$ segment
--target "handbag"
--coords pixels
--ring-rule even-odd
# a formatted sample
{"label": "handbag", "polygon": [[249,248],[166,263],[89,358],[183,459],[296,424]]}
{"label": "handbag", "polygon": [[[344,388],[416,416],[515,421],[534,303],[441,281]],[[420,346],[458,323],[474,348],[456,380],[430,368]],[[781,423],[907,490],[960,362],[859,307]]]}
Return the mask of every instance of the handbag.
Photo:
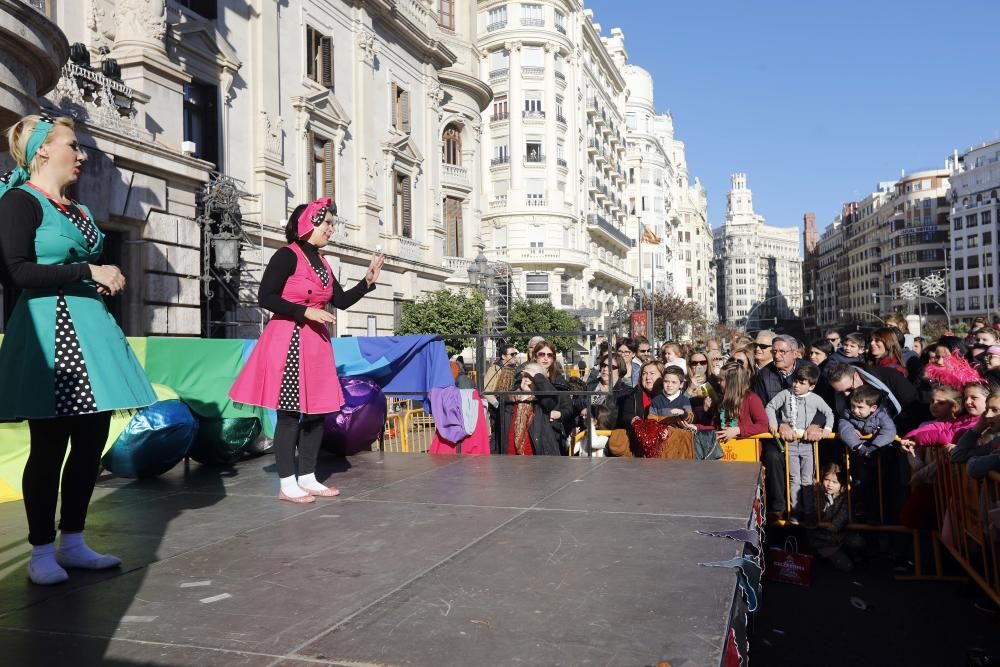
{"label": "handbag", "polygon": [[765,576],[768,580],[798,585],[807,587],[811,585],[814,556],[799,552],[797,540],[793,535],[785,540],[784,548],[774,547],[769,548]]}

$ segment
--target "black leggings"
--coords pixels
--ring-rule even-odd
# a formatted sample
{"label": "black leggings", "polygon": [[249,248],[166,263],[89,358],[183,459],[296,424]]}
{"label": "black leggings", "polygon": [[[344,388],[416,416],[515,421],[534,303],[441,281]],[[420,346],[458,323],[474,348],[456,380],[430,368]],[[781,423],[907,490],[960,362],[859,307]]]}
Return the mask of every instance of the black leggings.
{"label": "black leggings", "polygon": [[274,441],[274,446],[279,477],[284,478],[296,475],[295,454],[298,449],[298,475],[303,476],[314,472],[319,451],[323,436],[325,414],[307,414],[278,410]]}
{"label": "black leggings", "polygon": [[[55,540],[55,515],[60,485],[60,472],[62,472],[61,489],[62,496],[59,529],[68,532],[84,531],[88,507],[99,470],[101,455],[108,436],[112,412],[101,412],[88,415],[29,420],[30,452],[22,477],[22,488],[29,529],[29,543],[33,545],[49,544]],[[71,443],[69,455],[66,459],[67,443]]]}

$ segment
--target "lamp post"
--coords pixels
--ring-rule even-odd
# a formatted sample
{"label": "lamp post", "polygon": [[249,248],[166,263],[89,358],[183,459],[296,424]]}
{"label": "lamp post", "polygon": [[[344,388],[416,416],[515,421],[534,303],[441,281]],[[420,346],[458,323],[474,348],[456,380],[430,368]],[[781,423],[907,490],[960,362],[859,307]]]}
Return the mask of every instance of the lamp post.
{"label": "lamp post", "polygon": [[477,385],[482,392],[485,378],[485,373],[487,338],[491,332],[490,301],[495,285],[495,280],[493,272],[488,260],[480,249],[477,256],[468,267],[469,283],[481,292],[483,296],[484,318],[482,335],[476,337],[476,355]]}
{"label": "lamp post", "polygon": [[206,301],[205,308],[205,335],[211,337],[211,302],[216,293],[212,289],[212,281],[216,280],[238,301],[237,293],[226,285],[239,275],[241,260],[241,244],[244,236],[240,221],[239,203],[241,192],[235,180],[223,174],[215,174],[204,188],[201,197],[201,210],[196,220],[202,229],[203,243],[201,280]]}

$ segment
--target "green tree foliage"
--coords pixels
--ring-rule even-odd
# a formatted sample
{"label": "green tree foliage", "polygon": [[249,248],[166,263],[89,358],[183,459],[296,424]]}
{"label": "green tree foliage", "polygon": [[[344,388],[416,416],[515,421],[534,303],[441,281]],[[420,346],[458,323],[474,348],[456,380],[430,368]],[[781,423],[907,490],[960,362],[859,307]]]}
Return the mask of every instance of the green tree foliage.
{"label": "green tree foliage", "polygon": [[484,302],[482,294],[477,291],[454,292],[443,287],[435,291],[424,295],[414,302],[402,304],[402,312],[400,322],[395,335],[425,334],[435,334],[446,336],[445,342],[449,355],[458,354],[465,348],[474,346],[476,340],[471,336],[482,333],[484,325]]}
{"label": "green tree foliage", "polygon": [[[505,340],[507,344],[512,344],[523,350],[532,336],[538,333],[555,332],[578,332],[584,330],[580,320],[563,311],[556,309],[550,302],[538,303],[522,299],[514,301],[510,308]],[[561,352],[568,353],[577,339],[575,335],[546,337]]]}

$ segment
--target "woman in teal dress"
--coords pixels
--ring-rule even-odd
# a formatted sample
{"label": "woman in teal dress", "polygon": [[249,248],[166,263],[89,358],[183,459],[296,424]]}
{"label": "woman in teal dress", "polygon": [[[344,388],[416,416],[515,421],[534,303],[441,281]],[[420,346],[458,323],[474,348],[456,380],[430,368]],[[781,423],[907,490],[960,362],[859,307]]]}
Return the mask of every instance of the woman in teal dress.
{"label": "woman in teal dress", "polygon": [[[94,552],[83,542],[84,525],[113,411],[143,407],[156,401],[154,392],[118,325],[106,309],[102,296],[118,294],[125,286],[125,278],[117,267],[98,265],[105,239],[87,207],[70,200],[65,192],[77,179],[87,157],[78,144],[71,119],[27,116],[10,128],[7,137],[17,168],[0,179],[0,278],[7,289],[21,290],[0,347],[0,421],[29,421],[30,451],[21,482],[33,554],[28,567],[29,579],[38,584],[54,584],[68,579],[67,568],[102,569],[121,565],[119,558]],[[55,511],[61,485],[60,542],[56,549]]]}

